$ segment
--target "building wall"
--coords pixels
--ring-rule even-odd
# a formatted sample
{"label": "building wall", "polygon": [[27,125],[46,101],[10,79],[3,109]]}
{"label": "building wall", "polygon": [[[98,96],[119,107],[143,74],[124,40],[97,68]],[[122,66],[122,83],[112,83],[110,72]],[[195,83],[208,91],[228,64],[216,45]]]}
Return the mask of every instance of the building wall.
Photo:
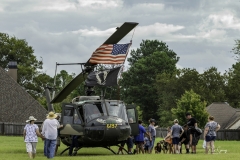
{"label": "building wall", "polygon": [[237,122],[232,125],[229,129],[238,129],[240,126],[240,120],[237,121]]}

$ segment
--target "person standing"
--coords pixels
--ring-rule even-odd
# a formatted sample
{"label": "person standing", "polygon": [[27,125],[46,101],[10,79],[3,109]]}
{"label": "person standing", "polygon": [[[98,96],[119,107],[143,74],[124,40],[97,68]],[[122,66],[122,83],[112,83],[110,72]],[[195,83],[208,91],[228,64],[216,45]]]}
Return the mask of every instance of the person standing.
{"label": "person standing", "polygon": [[137,154],[141,152],[141,150],[144,155],[144,133],[146,133],[146,131],[144,127],[142,125],[142,121],[140,120],[138,120],[139,128],[139,133],[136,137],[135,135],[134,138],[136,146],[136,152]]}
{"label": "person standing", "polygon": [[58,132],[58,128],[62,127],[56,119],[57,115],[53,112],[49,112],[47,118],[43,123],[42,132],[42,134],[45,138],[45,144],[46,154],[47,158],[53,158],[55,154],[55,149],[57,141]]}
{"label": "person standing", "polygon": [[[58,150],[58,146],[59,148],[61,143],[60,133],[60,129],[58,129],[58,134],[57,141],[55,149],[55,157],[56,155]],[[57,117],[56,116],[56,120],[60,123],[61,114],[60,113],[56,113]]]}
{"label": "person standing", "polygon": [[26,149],[28,153],[28,155],[30,159],[34,159],[36,154],[36,148],[38,140],[37,136],[42,137],[42,135],[40,134],[38,126],[35,124],[33,123],[37,120],[32,116],[30,116],[28,120],[25,121],[28,123],[30,123],[25,125],[23,134],[24,138],[24,142],[26,143]]}
{"label": "person standing", "polygon": [[150,141],[150,145],[148,151],[149,153],[153,153],[152,152],[154,145],[156,135],[156,131],[155,126],[154,126],[156,121],[154,119],[150,119],[150,124],[148,128],[148,132]]}
{"label": "person standing", "polygon": [[187,124],[186,124],[183,126],[184,132],[180,138],[179,147],[180,153],[182,153],[182,144],[186,145],[185,146],[186,152],[186,154],[189,154],[189,137],[190,135]]}
{"label": "person standing", "polygon": [[186,119],[188,120],[187,124],[189,128],[190,132],[190,136],[189,145],[191,149],[191,152],[194,154],[196,154],[196,147],[200,138],[200,137],[196,132],[197,124],[197,120],[190,115],[192,114],[188,112],[187,114],[186,112]]}
{"label": "person standing", "polygon": [[176,118],[174,121],[174,124],[171,128],[172,141],[174,148],[174,152],[172,153],[176,154],[179,154],[178,146],[180,138],[184,132],[183,128],[178,124],[178,120]]}
{"label": "person standing", "polygon": [[204,139],[206,142],[206,144],[205,153],[208,154],[209,145],[211,149],[211,154],[215,153],[214,152],[214,142],[216,138],[216,132],[220,129],[220,125],[216,122],[215,123],[214,118],[213,116],[209,116],[207,124],[205,126],[204,135]]}

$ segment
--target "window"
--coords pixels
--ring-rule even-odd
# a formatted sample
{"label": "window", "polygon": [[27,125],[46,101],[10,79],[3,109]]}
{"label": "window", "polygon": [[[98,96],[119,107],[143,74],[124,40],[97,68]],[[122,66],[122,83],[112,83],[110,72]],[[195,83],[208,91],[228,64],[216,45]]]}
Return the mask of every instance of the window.
{"label": "window", "polygon": [[136,123],[136,118],[135,114],[136,116],[135,111],[132,107],[132,109],[129,109],[127,110],[128,120],[129,123]]}

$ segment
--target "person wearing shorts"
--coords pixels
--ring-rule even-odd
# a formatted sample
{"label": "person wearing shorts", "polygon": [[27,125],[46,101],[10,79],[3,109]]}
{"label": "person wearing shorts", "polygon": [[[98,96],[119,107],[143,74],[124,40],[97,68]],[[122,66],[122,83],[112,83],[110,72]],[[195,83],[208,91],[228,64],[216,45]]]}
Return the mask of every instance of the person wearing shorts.
{"label": "person wearing shorts", "polygon": [[126,143],[128,148],[128,154],[132,154],[133,143],[133,139],[132,136],[129,136],[127,139]]}
{"label": "person wearing shorts", "polygon": [[30,123],[25,125],[23,134],[24,138],[24,142],[26,143],[26,149],[28,153],[29,158],[31,159],[35,158],[36,152],[36,148],[38,140],[37,136],[42,137],[42,138],[44,137],[40,134],[38,126],[35,124],[33,123],[37,120],[32,116],[30,116],[28,120],[25,121],[28,123]]}
{"label": "person wearing shorts", "polygon": [[208,154],[209,144],[211,149],[211,154],[215,153],[214,152],[214,142],[216,138],[216,132],[220,129],[220,125],[216,122],[215,123],[214,118],[213,116],[209,116],[207,124],[205,126],[204,135],[204,139],[206,142],[205,153]]}
{"label": "person wearing shorts", "polygon": [[184,132],[180,138],[179,147],[180,153],[182,153],[182,144],[186,145],[185,146],[186,152],[186,154],[189,154],[189,138],[190,134],[187,124],[186,124],[183,126]]}
{"label": "person wearing shorts", "polygon": [[144,127],[142,125],[142,121],[140,120],[138,121],[139,125],[139,133],[138,135],[134,137],[136,148],[136,152],[137,154],[142,152],[144,155],[144,133],[146,133],[146,131]]}
{"label": "person wearing shorts", "polygon": [[187,124],[190,132],[189,147],[191,147],[191,150],[192,154],[196,154],[196,148],[198,147],[196,147],[200,138],[200,136],[196,133],[196,129],[194,128],[197,128],[197,120],[193,117],[192,116],[190,112],[188,112],[187,114],[186,112],[186,116],[185,114],[187,120],[188,120]]}
{"label": "person wearing shorts", "polygon": [[173,143],[174,151],[173,153],[175,154],[179,154],[178,146],[180,138],[184,132],[184,131],[180,125],[178,124],[178,120],[176,119],[174,120],[174,124],[171,128],[172,142]]}

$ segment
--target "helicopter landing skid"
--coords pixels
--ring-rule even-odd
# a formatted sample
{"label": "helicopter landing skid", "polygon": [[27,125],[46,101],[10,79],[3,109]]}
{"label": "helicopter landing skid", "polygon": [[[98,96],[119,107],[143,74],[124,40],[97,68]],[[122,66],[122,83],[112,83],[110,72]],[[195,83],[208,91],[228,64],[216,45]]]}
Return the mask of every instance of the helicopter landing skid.
{"label": "helicopter landing skid", "polygon": [[61,155],[65,152],[71,148],[69,147],[67,147],[67,148],[63,150],[60,154]]}
{"label": "helicopter landing skid", "polygon": [[128,154],[130,154],[126,149],[121,147],[120,145],[115,145],[120,148],[121,148]]}
{"label": "helicopter landing skid", "polygon": [[[77,147],[79,148],[74,148],[72,156],[76,156],[77,155],[77,151],[81,149],[83,147]],[[59,154],[61,155],[65,152],[71,148],[69,147],[68,147]]]}
{"label": "helicopter landing skid", "polygon": [[109,150],[114,154],[118,154],[114,151],[108,146],[109,147],[102,147]]}

